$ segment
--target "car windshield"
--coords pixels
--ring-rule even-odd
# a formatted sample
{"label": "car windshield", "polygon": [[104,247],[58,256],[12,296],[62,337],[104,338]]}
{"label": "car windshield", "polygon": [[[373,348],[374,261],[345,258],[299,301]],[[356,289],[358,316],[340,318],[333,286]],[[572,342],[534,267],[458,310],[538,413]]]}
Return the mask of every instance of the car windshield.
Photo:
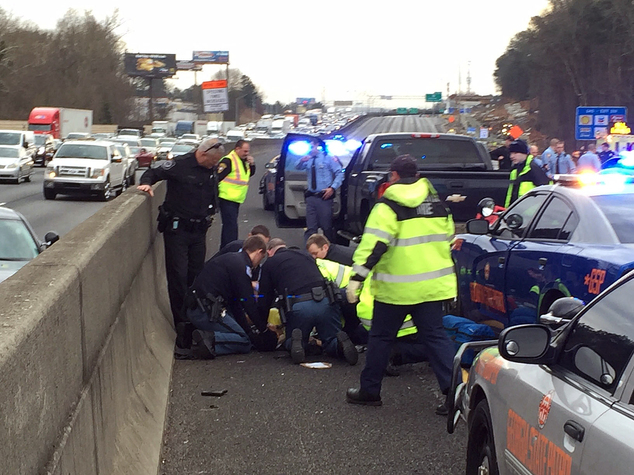
{"label": "car windshield", "polygon": [[[127,156],[126,148],[123,146],[116,146],[117,149],[122,156]],[[131,152],[131,149],[130,150]]]}
{"label": "car windshield", "polygon": [[38,248],[32,236],[27,228],[21,220],[12,220],[6,219],[0,221],[0,260],[30,260],[34,258],[38,255]]}
{"label": "car windshield", "polygon": [[18,133],[6,132],[0,132],[0,145],[20,145],[21,140],[20,140],[22,134]]}
{"label": "car windshield", "polygon": [[155,139],[141,139],[140,141],[142,146],[147,147],[156,147],[157,143]]}
{"label": "car windshield", "polygon": [[60,148],[54,158],[79,158],[108,160],[107,147],[96,145],[72,144],[63,144]]}
{"label": "car windshield", "polygon": [[192,139],[196,140],[199,138],[196,135],[192,134],[183,134],[181,138],[182,139]]}
{"label": "car windshield", "polygon": [[634,205],[634,194],[614,194],[612,195],[604,195],[592,196],[593,201],[597,204],[609,221],[616,233],[619,240],[623,243],[634,243],[634,217],[632,217],[631,210]]}
{"label": "car windshield", "polygon": [[51,129],[51,124],[29,124],[28,129],[28,130],[33,131],[50,131]]}
{"label": "car windshield", "polygon": [[164,139],[159,139],[159,143],[162,144],[166,144],[173,143],[171,144],[175,143],[176,140],[172,138],[162,138]]}
{"label": "car windshield", "polygon": [[88,137],[88,134],[80,133],[69,133],[66,138],[66,139],[70,140],[75,139],[82,139]]}
{"label": "car windshield", "polygon": [[192,147],[189,145],[182,144],[180,145],[176,145],[170,150],[173,152],[188,152],[192,150]]}
{"label": "car windshield", "polygon": [[388,170],[393,159],[401,155],[407,154],[416,159],[419,169],[424,169],[429,167],[457,165],[463,168],[466,163],[484,167],[484,164],[479,154],[475,143],[469,140],[446,139],[440,138],[416,138],[404,137],[378,140],[367,160],[373,169]]}
{"label": "car windshield", "polygon": [[40,145],[44,145],[46,142],[46,136],[44,135],[35,135],[34,139],[34,143],[39,146]]}
{"label": "car windshield", "polygon": [[0,147],[0,157],[17,158],[19,158],[19,150],[16,148],[4,147]]}

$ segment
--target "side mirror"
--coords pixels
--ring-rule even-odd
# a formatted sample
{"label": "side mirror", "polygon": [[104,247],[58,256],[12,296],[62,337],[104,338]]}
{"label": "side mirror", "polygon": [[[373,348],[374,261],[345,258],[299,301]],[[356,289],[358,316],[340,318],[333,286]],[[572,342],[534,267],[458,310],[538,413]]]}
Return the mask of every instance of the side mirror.
{"label": "side mirror", "polygon": [[484,197],[478,204],[478,211],[482,216],[487,217],[494,213],[495,205],[495,199],[488,197]]}
{"label": "side mirror", "polygon": [[466,229],[467,233],[471,234],[480,235],[486,235],[489,231],[489,224],[486,220],[482,219],[472,219],[466,222]]}
{"label": "side mirror", "polygon": [[520,325],[507,328],[500,334],[498,348],[501,356],[510,361],[523,363],[544,364],[552,362],[552,352],[550,347],[551,333],[549,328],[543,325],[535,324]]}
{"label": "side mirror", "polygon": [[266,169],[275,169],[277,166],[277,162],[267,162],[265,166]]}
{"label": "side mirror", "polygon": [[514,230],[516,230],[522,227],[523,223],[523,219],[521,215],[517,214],[512,214],[512,215],[505,217],[505,221],[509,229]]}
{"label": "side mirror", "polygon": [[51,246],[53,244],[59,240],[59,236],[57,233],[53,232],[49,232],[44,236],[44,240],[47,247]]}
{"label": "side mirror", "polygon": [[568,323],[584,308],[585,304],[582,300],[572,297],[564,297],[556,300],[550,307],[548,313],[540,316],[540,322],[543,324],[556,326]]}
{"label": "side mirror", "polygon": [[115,163],[121,163],[122,161],[122,157],[120,156],[113,156],[112,158],[112,162]]}

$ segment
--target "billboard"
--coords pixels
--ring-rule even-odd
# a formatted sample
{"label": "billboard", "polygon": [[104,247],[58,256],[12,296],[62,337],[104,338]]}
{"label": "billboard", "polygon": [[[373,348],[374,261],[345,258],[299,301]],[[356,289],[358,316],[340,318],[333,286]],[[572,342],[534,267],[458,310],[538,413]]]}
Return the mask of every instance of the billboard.
{"label": "billboard", "polygon": [[124,60],[125,71],[127,75],[132,76],[152,78],[163,78],[173,76],[176,72],[176,54],[155,54],[133,53],[125,53]]}
{"label": "billboard", "polygon": [[623,122],[627,120],[627,108],[622,106],[596,106],[594,107],[577,107],[576,112],[575,135],[576,140],[593,140],[606,137],[610,123]]}
{"label": "billboard", "polygon": [[193,51],[192,61],[199,63],[212,64],[229,64],[229,51]]}
{"label": "billboard", "polygon": [[229,110],[229,103],[227,89],[227,80],[214,80],[203,82],[201,86],[203,97],[204,113],[222,112]]}
{"label": "billboard", "polygon": [[311,105],[316,103],[316,99],[314,98],[310,98],[306,97],[302,98],[298,97],[296,101],[297,104],[304,105]]}
{"label": "billboard", "polygon": [[187,61],[177,60],[176,62],[176,66],[177,70],[188,71],[202,71],[202,65],[199,63],[195,63],[191,61]]}

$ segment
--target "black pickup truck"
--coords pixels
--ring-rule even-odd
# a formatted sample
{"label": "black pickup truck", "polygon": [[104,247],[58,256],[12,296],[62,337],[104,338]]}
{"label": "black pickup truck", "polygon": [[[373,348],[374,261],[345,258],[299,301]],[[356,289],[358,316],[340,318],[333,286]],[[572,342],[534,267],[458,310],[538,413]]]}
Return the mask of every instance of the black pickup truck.
{"label": "black pickup truck", "polygon": [[298,134],[289,134],[283,144],[275,175],[275,210],[277,225],[281,227],[297,227],[305,225],[305,210],[304,191],[306,187],[306,173],[295,168],[307,147],[302,147],[302,142],[319,140],[327,153],[342,163],[344,176],[343,184],[338,192],[334,202],[336,230],[341,238],[350,239],[361,234],[369,213],[376,201],[379,187],[388,180],[390,162],[398,155],[409,154],[418,161],[421,176],[428,178],[440,196],[450,208],[456,222],[463,222],[476,217],[478,202],[485,197],[491,197],[498,203],[504,203],[510,172],[493,170],[490,158],[485,148],[470,137],[451,134],[425,133],[383,133],[367,136],[360,146],[332,140],[322,140],[315,137]]}

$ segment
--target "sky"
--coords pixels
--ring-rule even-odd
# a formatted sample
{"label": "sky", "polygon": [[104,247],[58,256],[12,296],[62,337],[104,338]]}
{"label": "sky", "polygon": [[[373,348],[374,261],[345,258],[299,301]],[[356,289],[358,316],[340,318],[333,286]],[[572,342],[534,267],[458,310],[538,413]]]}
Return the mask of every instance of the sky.
{"label": "sky", "polygon": [[[531,17],[540,14],[548,5],[548,0],[481,0],[477,2],[472,0],[392,0],[387,3],[325,0],[310,2],[279,0],[272,2],[248,0],[237,2],[163,2],[73,0],[3,0],[1,8],[13,16],[46,29],[53,29],[68,9],[89,10],[100,20],[117,13],[121,26],[117,29],[128,52],[176,54],[177,59],[190,60],[194,50],[229,51],[231,65],[249,76],[264,95],[265,102],[292,102],[298,97],[315,97],[318,101],[351,100],[377,106],[424,105],[423,95],[439,91],[446,95],[448,82],[451,94],[458,90],[460,77],[463,92],[467,90],[467,73],[470,68],[472,91],[479,94],[496,93],[493,75],[496,60],[505,50],[510,39],[528,26]],[[181,89],[194,85],[194,73],[180,71],[173,83]],[[198,83],[209,78],[222,68],[209,64],[197,76]],[[378,96],[392,96],[392,101],[381,101]]]}

